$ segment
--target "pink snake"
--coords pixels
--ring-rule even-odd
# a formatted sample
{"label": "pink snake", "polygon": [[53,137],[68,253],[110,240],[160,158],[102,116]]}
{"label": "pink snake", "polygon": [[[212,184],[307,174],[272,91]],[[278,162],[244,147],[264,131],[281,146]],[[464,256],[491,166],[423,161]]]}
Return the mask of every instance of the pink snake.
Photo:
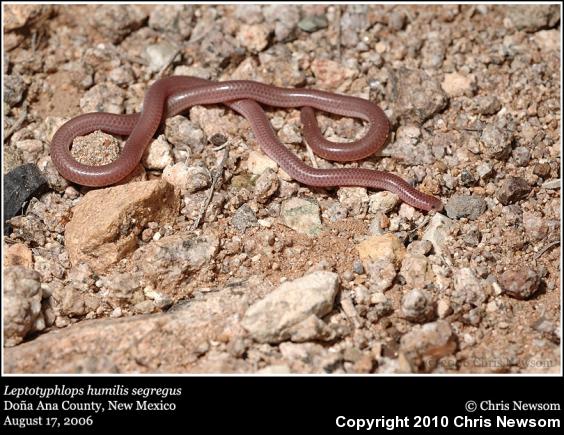
{"label": "pink snake", "polygon": [[[340,162],[360,160],[378,151],[387,142],[390,126],[386,115],[376,104],[364,99],[315,90],[281,88],[252,81],[236,81],[214,82],[189,76],[174,76],[158,80],[152,84],[145,95],[142,112],[125,115],[106,113],[89,113],[78,116],[65,123],[54,135],[51,145],[51,159],[62,176],[80,185],[96,187],[111,185],[123,179],[137,167],[145,150],[164,118],[181,113],[190,106],[222,103],[244,116],[248,120],[263,151],[294,179],[306,185],[321,187],[356,186],[386,190],[397,194],[402,200],[415,208],[439,211],[444,207],[440,199],[419,191],[401,178],[388,172],[359,168],[318,169],[306,165],[280,142],[260,104],[285,108],[300,107],[305,139],[315,153],[324,158]],[[107,133],[128,136],[121,155],[112,163],[99,166],[84,165],[76,161],[71,154],[70,149],[74,138],[96,131],[101,130]],[[358,118],[368,122],[368,131],[360,140],[346,143],[334,143],[324,138],[318,126],[313,108],[319,110],[343,116]]]}

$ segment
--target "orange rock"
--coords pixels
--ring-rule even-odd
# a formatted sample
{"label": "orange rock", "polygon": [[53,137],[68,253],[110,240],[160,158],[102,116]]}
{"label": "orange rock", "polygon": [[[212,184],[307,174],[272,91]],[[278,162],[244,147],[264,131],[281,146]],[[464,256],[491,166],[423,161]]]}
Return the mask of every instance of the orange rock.
{"label": "orange rock", "polygon": [[180,209],[180,193],[170,184],[162,180],[151,181],[132,183],[88,192],[79,204],[73,210],[73,216],[65,230],[65,245],[69,253],[70,260],[73,265],[83,262],[89,264],[94,271],[103,272],[109,266],[117,262],[137,248],[137,237],[149,222],[158,222],[162,224],[173,223]]}
{"label": "orange rock", "polygon": [[357,247],[361,260],[365,263],[370,260],[374,261],[383,260],[388,260],[398,267],[401,263],[405,255],[406,249],[400,240],[394,235],[390,233],[372,236],[360,243]]}

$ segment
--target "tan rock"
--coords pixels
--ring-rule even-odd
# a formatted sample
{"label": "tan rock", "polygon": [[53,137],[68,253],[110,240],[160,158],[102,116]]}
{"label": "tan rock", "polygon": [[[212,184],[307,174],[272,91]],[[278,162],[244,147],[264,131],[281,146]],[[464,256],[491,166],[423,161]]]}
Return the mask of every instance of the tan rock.
{"label": "tan rock", "polygon": [[260,175],[268,168],[272,169],[275,173],[278,169],[278,164],[271,159],[263,153],[259,151],[250,151],[247,161],[247,167],[249,172],[255,175]]}
{"label": "tan rock", "polygon": [[471,74],[469,75],[465,75],[455,72],[445,74],[444,80],[441,85],[443,89],[449,96],[453,97],[465,95],[472,94],[475,87],[475,76]]}
{"label": "tan rock", "polygon": [[253,25],[242,24],[238,33],[237,38],[241,45],[247,49],[252,52],[259,52],[263,50],[268,44],[268,38],[269,30],[267,26],[263,24],[251,24]]}
{"label": "tan rock", "polygon": [[397,205],[399,201],[399,195],[386,191],[380,191],[369,196],[369,211],[374,214],[380,211],[385,214],[393,210]]}
{"label": "tan rock", "polygon": [[339,286],[338,281],[338,275],[332,272],[318,271],[292,281],[285,282],[265,297],[252,305],[245,314],[241,323],[256,341],[264,343],[275,343],[287,340],[300,341],[328,338],[330,331],[320,319],[332,310]]}
{"label": "tan rock", "polygon": [[79,204],[73,210],[73,217],[66,227],[65,234],[65,243],[72,264],[83,262],[89,264],[94,271],[103,272],[109,266],[123,258],[137,247],[137,236],[148,222],[157,222],[161,224],[172,223],[178,214],[180,206],[179,194],[172,185],[162,180],[152,180],[152,181],[133,183],[88,192]]}
{"label": "tan rock", "polygon": [[4,10],[5,14],[4,19],[4,24],[6,32],[20,28],[31,23],[36,23],[49,17],[53,11],[53,5],[23,4],[12,4],[6,6]]}
{"label": "tan rock", "polygon": [[405,279],[407,285],[413,288],[417,287],[419,288],[423,288],[428,284],[434,282],[434,274],[428,260],[424,255],[416,254],[412,254],[406,256],[403,260],[400,272]]}
{"label": "tan rock", "polygon": [[454,221],[439,213],[437,213],[432,218],[427,228],[424,233],[422,240],[427,240],[432,243],[435,253],[442,255],[448,246],[450,228],[452,227]]}
{"label": "tan rock", "polygon": [[22,342],[25,337],[30,333],[40,330],[44,328],[41,300],[42,300],[42,292],[39,273],[31,269],[20,266],[11,266],[5,268],[3,272],[3,322],[4,346],[14,346]]}
{"label": "tan rock", "polygon": [[4,261],[4,267],[20,265],[25,267],[32,268],[33,262],[33,257],[32,252],[25,244],[21,243],[17,243],[8,247],[5,252]]}
{"label": "tan rock", "polygon": [[452,309],[447,299],[439,299],[438,303],[437,304],[437,313],[440,319],[444,319],[445,318],[452,313]]}
{"label": "tan rock", "polygon": [[144,166],[149,169],[158,170],[162,170],[173,163],[173,159],[171,146],[167,141],[165,135],[161,134],[156,139],[151,142],[145,151],[142,160]]}
{"label": "tan rock", "polygon": [[532,38],[537,45],[543,50],[548,51],[555,51],[559,50],[560,46],[560,32],[556,28],[551,30],[541,30],[533,34]]}
{"label": "tan rock", "polygon": [[186,282],[194,271],[198,270],[208,264],[217,252],[219,245],[219,239],[212,233],[194,237],[193,235],[179,234],[168,236],[144,246],[135,252],[132,259],[139,267],[145,282],[150,284],[156,289],[165,293]]}
{"label": "tan rock", "polygon": [[412,322],[423,323],[432,320],[435,316],[436,313],[435,308],[435,304],[430,293],[421,289],[413,289],[403,295],[402,300],[401,312],[403,317]]}
{"label": "tan rock", "polygon": [[230,287],[208,294],[206,298],[193,300],[166,313],[150,314],[119,318],[82,321],[67,328],[48,332],[30,341],[4,351],[4,368],[7,373],[117,373],[229,372],[250,372],[256,370],[254,366],[242,359],[231,357],[221,365],[211,364],[206,353],[210,342],[236,340],[245,334],[239,324],[240,317],[247,307],[249,296],[262,293],[264,284],[257,278],[252,278],[235,292]]}
{"label": "tan rock", "polygon": [[[226,116],[225,109],[221,107],[197,106],[193,106],[190,110],[190,118],[191,122],[201,129],[204,133],[203,137],[210,138],[217,134],[220,134],[229,138],[238,125],[234,122],[226,122],[225,119]],[[173,143],[172,140],[168,139]]]}
{"label": "tan rock", "polygon": [[362,187],[342,187],[337,190],[337,196],[340,203],[348,212],[348,216],[357,216],[364,217],[368,209],[369,199],[366,188]]}
{"label": "tan rock", "polygon": [[182,193],[192,193],[207,188],[211,183],[211,175],[207,169],[199,166],[189,166],[184,162],[180,162],[173,165],[170,165],[165,168],[163,172],[162,178],[180,189]]}
{"label": "tan rock", "polygon": [[341,90],[349,85],[355,75],[355,71],[344,66],[337,62],[327,59],[315,59],[311,65],[311,69],[316,78],[318,85],[322,88],[328,90]]}
{"label": "tan rock", "polygon": [[370,289],[374,292],[382,292],[391,287],[397,274],[396,267],[393,262],[388,259],[386,259],[375,261],[369,259],[364,262],[364,266],[369,278]]}
{"label": "tan rock", "polygon": [[394,235],[390,233],[372,236],[360,243],[357,247],[358,252],[363,263],[367,263],[371,260],[373,261],[386,260],[391,261],[397,268],[400,265],[405,255],[406,249],[400,240]]}

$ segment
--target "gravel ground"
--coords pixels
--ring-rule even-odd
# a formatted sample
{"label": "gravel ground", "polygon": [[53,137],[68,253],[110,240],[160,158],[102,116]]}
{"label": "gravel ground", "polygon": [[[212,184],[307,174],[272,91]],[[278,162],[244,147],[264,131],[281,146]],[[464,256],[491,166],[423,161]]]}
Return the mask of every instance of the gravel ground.
{"label": "gravel ground", "polygon": [[[326,5],[155,6],[151,5],[10,5],[4,7],[4,175],[24,164],[35,164],[50,187],[35,194],[22,215],[13,217],[4,238],[4,371],[11,373],[153,373],[157,372],[322,373],[558,373],[560,369],[560,187],[560,7],[553,5],[517,6],[495,5],[410,6]],[[357,163],[339,164],[312,157],[303,146],[298,110],[268,109],[268,115],[281,140],[305,161],[319,167],[366,167],[395,172],[445,203],[443,214],[425,214],[399,201],[396,195],[359,188],[313,189],[294,182],[262,153],[246,120],[222,106],[196,107],[167,121],[130,180],[112,188],[88,190],[60,178],[49,158],[50,137],[63,122],[86,111],[139,112],[146,87],[160,75],[194,75],[214,80],[249,79],[285,87],[310,87],[357,96],[378,102],[394,125],[391,140],[381,154]],[[98,132],[76,140],[72,152],[81,162],[105,164],[117,156],[124,139]],[[318,113],[318,121],[327,139],[345,141],[363,135],[362,122]]]}

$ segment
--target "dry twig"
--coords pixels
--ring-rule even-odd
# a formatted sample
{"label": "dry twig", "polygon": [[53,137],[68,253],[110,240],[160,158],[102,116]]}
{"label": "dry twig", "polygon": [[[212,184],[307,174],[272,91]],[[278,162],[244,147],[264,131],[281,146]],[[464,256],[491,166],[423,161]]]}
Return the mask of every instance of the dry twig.
{"label": "dry twig", "polygon": [[197,218],[194,222],[191,229],[194,230],[198,228],[212,200],[215,189],[217,182],[223,174],[225,166],[229,153],[229,142],[226,142],[225,144],[215,149],[215,151],[223,149],[224,151],[222,158],[215,171],[212,177],[212,181],[206,200],[203,205]]}
{"label": "dry twig", "polygon": [[319,168],[316,157],[312,150],[310,146],[306,143],[306,146],[307,154],[310,160],[312,165],[315,168]]}
{"label": "dry twig", "polygon": [[552,240],[554,241],[550,242],[545,246],[534,256],[534,260],[536,260],[541,257],[544,253],[553,247],[560,244],[560,240]]}

